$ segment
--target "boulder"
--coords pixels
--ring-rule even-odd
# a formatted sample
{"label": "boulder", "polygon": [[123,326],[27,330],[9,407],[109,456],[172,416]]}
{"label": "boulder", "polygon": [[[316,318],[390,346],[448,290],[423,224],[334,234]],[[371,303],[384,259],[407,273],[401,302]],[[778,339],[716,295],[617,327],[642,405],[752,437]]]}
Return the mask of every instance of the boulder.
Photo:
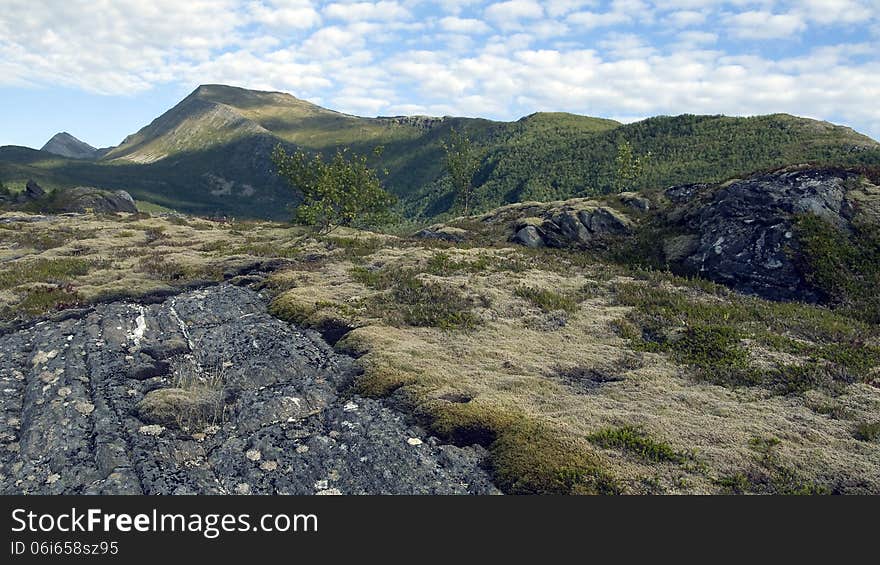
{"label": "boulder", "polygon": [[527,225],[516,232],[512,239],[512,241],[530,248],[536,248],[545,246],[545,243],[538,230],[535,226]]}
{"label": "boulder", "polygon": [[[705,196],[706,201],[692,210],[685,218],[685,222],[695,233],[698,240],[679,262],[685,269],[740,291],[776,300],[818,301],[822,296],[807,282],[798,259],[801,255],[799,244],[792,230],[796,215],[806,213],[815,215],[842,230],[850,230],[853,210],[846,196],[847,186],[858,179],[858,174],[841,170],[810,169],[765,174],[723,185]],[[668,189],[667,194],[682,194],[687,191]]]}
{"label": "boulder", "polygon": [[530,247],[546,246],[555,248],[576,247],[587,247],[604,238],[630,233],[634,223],[623,214],[611,208],[592,205],[563,203],[563,205],[546,210],[543,217],[527,217],[513,222],[514,232],[511,241]]}
{"label": "boulder", "polygon": [[554,215],[551,219],[553,225],[557,226],[562,241],[568,241],[574,244],[584,245],[590,242],[592,235],[587,227],[581,220],[577,212],[571,211],[564,211]]}
{"label": "boulder", "polygon": [[710,187],[710,185],[702,183],[693,183],[691,184],[679,185],[667,188],[664,192],[665,197],[674,203],[679,204],[688,202],[701,192]]}
{"label": "boulder", "polygon": [[650,200],[635,193],[631,192],[623,192],[618,196],[623,204],[635,210],[642,212],[647,212],[652,208]]}
{"label": "boulder", "polygon": [[446,226],[433,226],[423,229],[413,235],[420,239],[432,239],[457,243],[463,242],[466,238],[467,231],[462,229]]}
{"label": "boulder", "polygon": [[621,213],[611,208],[602,207],[595,210],[590,216],[588,226],[591,232],[598,236],[611,235],[619,235],[628,233],[631,229],[633,225],[632,221]]}
{"label": "boulder", "polygon": [[691,234],[686,234],[667,238],[663,240],[663,249],[664,257],[667,262],[672,264],[679,263],[696,252],[699,246],[700,240],[698,236]]}
{"label": "boulder", "polygon": [[27,180],[26,187],[24,193],[25,198],[29,200],[35,200],[40,199],[46,196],[46,191],[38,184],[32,180]]}
{"label": "boulder", "polygon": [[57,212],[76,212],[115,213],[119,212],[130,213],[136,213],[137,209],[134,201],[130,194],[123,190],[110,192],[91,187],[78,187],[62,191],[57,194],[53,208]]}

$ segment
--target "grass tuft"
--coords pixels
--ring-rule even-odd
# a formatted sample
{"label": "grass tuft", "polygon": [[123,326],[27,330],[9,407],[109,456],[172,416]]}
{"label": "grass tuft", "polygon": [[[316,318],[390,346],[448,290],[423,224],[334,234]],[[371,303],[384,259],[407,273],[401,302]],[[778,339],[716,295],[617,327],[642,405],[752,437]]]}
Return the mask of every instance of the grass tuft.
{"label": "grass tuft", "polygon": [[688,458],[667,444],[651,439],[642,429],[632,426],[624,426],[613,428],[604,428],[588,436],[589,441],[601,447],[608,449],[618,449],[635,455],[642,459],[653,462],[661,462],[684,463]]}

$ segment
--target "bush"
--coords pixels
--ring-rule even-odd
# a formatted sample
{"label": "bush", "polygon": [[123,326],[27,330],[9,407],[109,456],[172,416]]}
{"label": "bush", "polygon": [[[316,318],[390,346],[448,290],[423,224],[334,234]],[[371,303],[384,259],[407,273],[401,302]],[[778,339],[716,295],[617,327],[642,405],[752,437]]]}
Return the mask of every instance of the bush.
{"label": "bush", "polygon": [[372,298],[371,304],[376,315],[396,324],[427,327],[437,327],[443,329],[474,329],[479,323],[479,319],[472,311],[476,301],[454,289],[437,282],[420,281],[415,270],[407,269],[392,269],[370,270],[363,267],[356,267],[349,271],[352,279],[368,287],[388,292]]}
{"label": "bush", "polygon": [[272,159],[279,175],[302,194],[303,200],[295,211],[295,220],[325,234],[340,226],[367,227],[386,222],[390,217],[390,210],[396,199],[383,189],[375,170],[368,168],[365,156],[349,156],[347,150],[339,150],[329,162],[319,154],[310,159],[302,150],[289,155],[279,144],[273,152]]}

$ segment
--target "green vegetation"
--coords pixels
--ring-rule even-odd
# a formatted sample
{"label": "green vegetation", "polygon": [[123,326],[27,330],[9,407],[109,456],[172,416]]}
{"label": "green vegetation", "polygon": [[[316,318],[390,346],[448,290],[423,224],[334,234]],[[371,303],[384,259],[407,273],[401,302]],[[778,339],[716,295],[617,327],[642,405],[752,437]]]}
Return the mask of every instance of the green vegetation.
{"label": "green vegetation", "polygon": [[783,463],[777,451],[782,442],[776,437],[754,437],[749,440],[749,446],[755,453],[756,468],[750,470],[748,474],[738,473],[731,477],[724,477],[718,482],[732,493],[739,494],[750,492],[767,494],[804,496],[805,495],[825,495],[830,494],[830,489],[825,485],[806,479]]}
{"label": "green vegetation", "polygon": [[857,425],[854,434],[854,438],[864,441],[874,441],[880,438],[880,421],[874,421],[872,422],[863,422]]}
{"label": "green vegetation", "polygon": [[574,312],[578,307],[579,300],[575,297],[569,294],[564,294],[545,289],[537,289],[523,286],[518,288],[513,292],[517,296],[527,300],[537,307],[546,312],[561,310],[568,312]]}
{"label": "green vegetation", "polygon": [[350,272],[352,279],[369,287],[387,292],[376,296],[368,302],[375,316],[382,318],[393,324],[401,325],[435,327],[448,330],[473,329],[479,324],[479,319],[472,311],[477,301],[442,283],[420,280],[416,271],[409,269],[393,269],[371,270],[361,267],[356,267]]}
{"label": "green vegetation", "polygon": [[93,268],[100,266],[100,262],[76,258],[65,258],[49,259],[41,258],[35,260],[15,262],[4,266],[4,269],[0,270],[0,289],[12,288],[26,283],[37,282],[53,284],[68,284],[72,278],[86,274]]}
{"label": "green vegetation", "polygon": [[300,150],[289,155],[279,144],[271,157],[281,177],[302,194],[302,202],[296,209],[295,218],[298,222],[314,228],[317,232],[325,234],[340,226],[368,227],[387,221],[394,198],[382,189],[376,172],[368,167],[366,157],[360,156],[350,157],[345,150],[338,151],[330,161],[325,162],[320,154],[310,158]]}
{"label": "green vegetation", "polygon": [[84,302],[80,294],[69,284],[64,285],[42,286],[33,287],[27,290],[23,299],[18,303],[16,310],[20,313],[33,317],[44,315],[53,311],[80,306]]}
{"label": "green vegetation", "polygon": [[184,431],[199,431],[222,422],[226,416],[226,408],[223,398],[223,390],[226,383],[226,370],[203,360],[199,362],[191,359],[177,367],[174,372],[173,386],[149,391],[137,405],[138,415],[146,422],[160,424]]}
{"label": "green vegetation", "polygon": [[618,494],[621,488],[615,479],[599,462],[586,445],[573,438],[561,437],[545,424],[525,416],[472,402],[424,406],[416,408],[428,422],[430,429],[440,437],[461,445],[482,444],[492,453],[492,471],[496,482],[503,491],[514,494]]}
{"label": "green vegetation", "polygon": [[7,229],[0,227],[0,242],[12,244],[24,248],[30,248],[39,251],[43,251],[56,248],[61,246],[72,239],[82,239],[90,235],[83,233],[77,233],[76,230],[55,230],[51,231],[29,230]]}
{"label": "green vegetation", "polygon": [[187,282],[195,280],[223,280],[223,269],[218,266],[208,266],[200,264],[191,264],[168,258],[163,252],[152,252],[140,258],[137,265],[139,271],[155,279],[168,282]]}
{"label": "green vegetation", "polygon": [[453,259],[447,253],[439,252],[430,257],[427,262],[427,272],[439,276],[448,276],[458,272],[477,273],[487,270],[491,267],[493,263],[489,256],[484,255],[473,261],[457,261]]}
{"label": "green vegetation", "polygon": [[665,443],[659,442],[651,438],[642,429],[632,426],[625,426],[615,428],[604,428],[588,436],[589,441],[601,447],[608,449],[617,449],[628,452],[648,461],[658,462],[684,463],[688,458]]}
{"label": "green vegetation", "polygon": [[477,171],[480,160],[469,139],[465,134],[457,131],[453,128],[450,132],[449,139],[442,144],[445,152],[445,166],[455,191],[455,201],[458,208],[464,216],[470,215],[473,199],[473,178]]}
{"label": "green vegetation", "polygon": [[634,189],[640,178],[644,175],[647,162],[650,158],[650,154],[643,156],[638,156],[634,155],[632,146],[628,141],[624,140],[618,143],[617,155],[615,162],[615,175],[613,184],[614,192],[620,193]]}
{"label": "green vegetation", "polygon": [[[797,393],[816,388],[829,388],[870,378],[871,370],[880,363],[880,348],[867,342],[877,335],[876,327],[822,307],[790,303],[775,303],[726,293],[724,301],[691,295],[687,292],[637,283],[623,283],[614,286],[615,302],[634,308],[618,325],[618,331],[636,347],[648,351],[668,351],[678,362],[696,368],[701,378],[727,386],[765,386],[781,394]],[[747,349],[746,343],[753,343],[781,354],[800,358],[800,362],[776,362],[769,366],[756,365]]]}
{"label": "green vegetation", "polygon": [[384,246],[385,242],[381,238],[375,237],[362,238],[344,237],[326,237],[322,240],[327,243],[330,251],[334,251],[339,250],[339,255],[345,259],[354,261],[359,260],[374,253]]}
{"label": "green vegetation", "polygon": [[812,214],[800,215],[795,225],[799,241],[803,247],[808,280],[822,291],[832,303],[852,316],[874,324],[880,323],[880,237],[880,225],[857,225],[855,233],[847,234]]}
{"label": "green vegetation", "polygon": [[[543,201],[602,194],[615,191],[619,139],[626,139],[634,156],[651,154],[650,164],[629,188],[636,190],[694,182],[719,182],[755,171],[776,168],[795,163],[854,165],[880,164],[880,148],[875,142],[848,129],[806,119],[778,114],[748,118],[685,115],[674,117],[658,117],[601,131],[561,131],[559,135],[548,136],[526,129],[505,139],[491,149],[477,176],[480,182],[476,191],[477,208],[486,209],[510,202],[538,199]],[[865,147],[865,151],[851,152],[852,145]]]}
{"label": "green vegetation", "polygon": [[[720,181],[757,170],[808,162],[844,165],[880,165],[880,145],[848,129],[785,115],[738,118],[703,116],[658,117],[631,124],[561,113],[538,113],[511,123],[465,118],[447,118],[422,121],[404,118],[360,118],[339,114],[282,94],[211,85],[200,87],[177,106],[134,135],[100,161],[67,159],[19,147],[0,147],[0,178],[13,190],[32,178],[48,189],[81,185],[129,191],[138,201],[196,214],[286,219],[291,190],[269,168],[271,148],[279,143],[321,154],[329,162],[340,147],[366,156],[374,146],[384,146],[381,164],[388,170],[384,188],[399,198],[399,210],[408,218],[431,218],[463,210],[459,179],[471,178],[473,189],[466,200],[469,212],[489,209],[505,203],[528,200],[550,200],[607,193],[623,187],[617,180],[619,140],[625,139],[632,151],[631,165],[639,156],[651,154],[650,166],[626,183],[632,190],[683,183]],[[462,174],[450,176],[445,156],[453,130],[481,150],[473,175],[473,161],[467,160]],[[377,158],[369,157],[371,168],[380,165]],[[625,166],[627,178],[633,177],[633,167]]]}

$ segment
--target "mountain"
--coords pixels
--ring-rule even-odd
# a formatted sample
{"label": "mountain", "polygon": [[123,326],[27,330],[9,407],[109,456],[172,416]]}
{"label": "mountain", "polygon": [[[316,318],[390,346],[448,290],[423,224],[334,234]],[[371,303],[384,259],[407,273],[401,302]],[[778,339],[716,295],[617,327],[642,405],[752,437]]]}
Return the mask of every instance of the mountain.
{"label": "mountain", "polygon": [[477,204],[479,210],[525,200],[549,200],[603,194],[613,189],[618,146],[625,141],[646,164],[631,189],[696,182],[716,182],[754,171],[801,163],[849,165],[880,165],[880,143],[842,126],[782,114],[744,118],[689,115],[653,118],[624,126],[616,121],[561,113],[536,113],[513,122],[457,117],[401,116],[366,118],[333,111],[280,92],[267,92],[220,85],[204,85],[113,149],[96,150],[62,133],[40,151],[10,146],[0,148],[0,179],[13,188],[32,178],[48,188],[87,185],[130,192],[135,198],[197,214],[223,213],[238,216],[284,219],[289,217],[289,206],[296,203],[296,194],[274,174],[269,156],[276,145],[328,153],[342,146],[369,156],[376,147],[384,148],[380,158],[370,156],[370,164],[387,171],[385,186],[399,197],[402,213],[411,218],[430,218],[450,213],[453,201],[453,190],[444,169],[443,142],[454,128],[467,134],[483,158],[475,179]]}
{"label": "mountain", "polygon": [[106,150],[97,149],[66,132],[61,132],[54,135],[40,150],[64,157],[76,159],[96,159],[101,157]]}

